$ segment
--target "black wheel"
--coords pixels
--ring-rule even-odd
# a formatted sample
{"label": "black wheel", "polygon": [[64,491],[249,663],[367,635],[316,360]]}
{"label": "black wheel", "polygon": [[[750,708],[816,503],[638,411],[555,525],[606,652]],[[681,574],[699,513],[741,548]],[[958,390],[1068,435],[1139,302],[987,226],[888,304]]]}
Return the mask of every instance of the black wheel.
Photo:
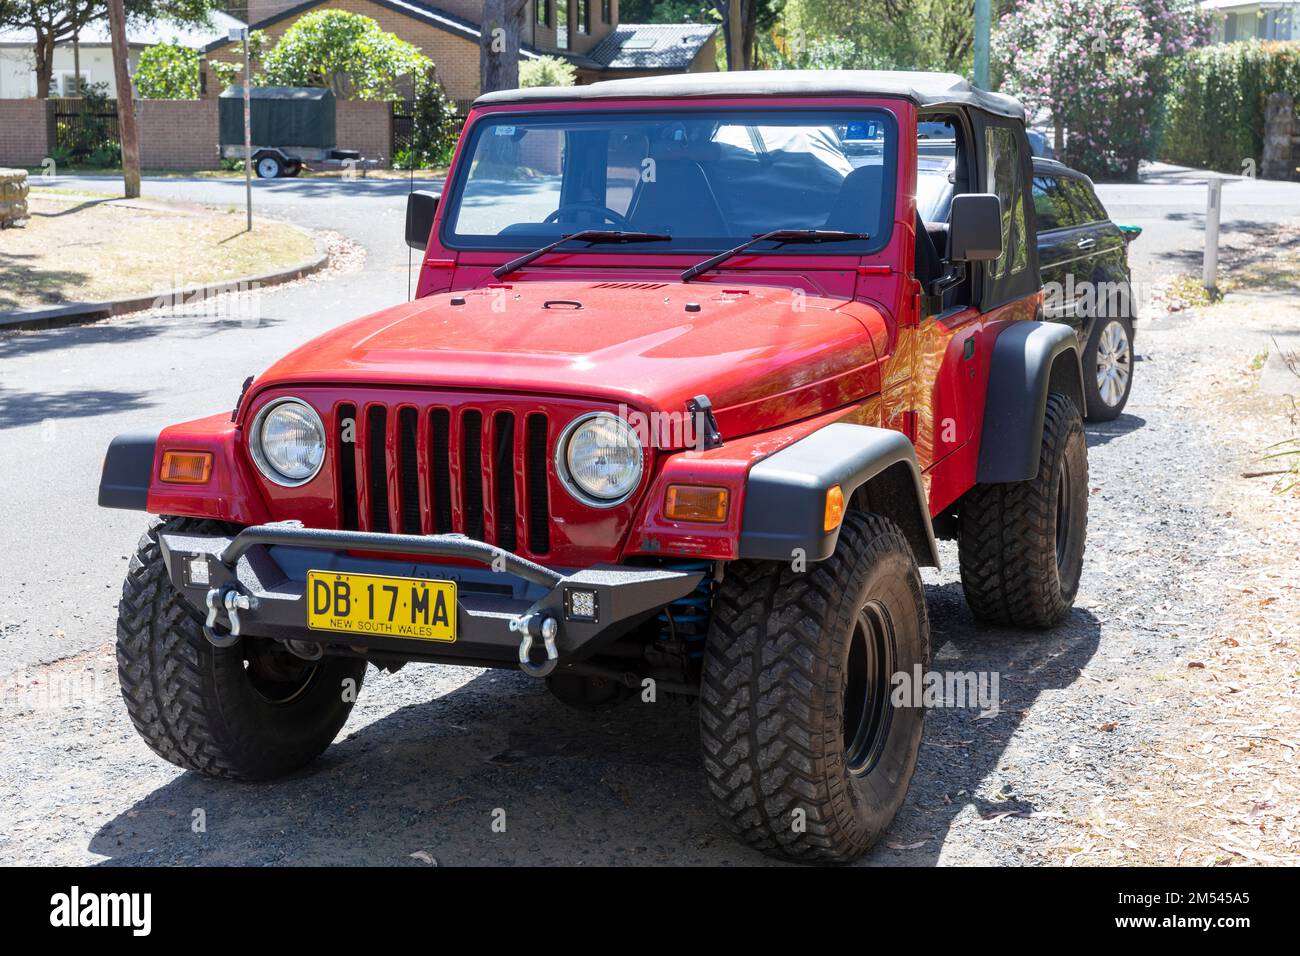
{"label": "black wheel", "polygon": [[797,860],[846,863],[862,855],[882,836],[902,804],[915,766],[925,717],[920,706],[894,706],[890,699],[892,674],[929,666],[929,628],[920,575],[907,540],[892,522],[872,514],[848,513],[834,555],[802,572],[774,563],[738,562],[729,566],[717,592],[706,646],[700,704],[703,759],[708,785],[720,812],[740,839],[763,851]]}
{"label": "black wheel", "polygon": [[283,775],[311,761],[331,743],[346,720],[364,675],[365,662],[336,656],[308,662],[280,649],[276,642],[246,637],[230,649],[215,649],[203,636],[201,622],[173,589],[166,575],[157,538],[165,532],[223,533],[229,528],[216,522],[172,518],[154,522],[141,539],[128,571],[119,608],[117,643],[118,674],[123,696],[135,727],[152,750],[175,765],[210,776],[235,779],[266,779]]}
{"label": "black wheel", "polygon": [[290,178],[298,176],[302,169],[301,161],[291,160],[284,166],[283,175]]}
{"label": "black wheel", "polygon": [[1082,359],[1088,420],[1107,421],[1117,418],[1125,408],[1132,386],[1134,361],[1132,321],[1125,317],[1104,317],[1095,319]]}
{"label": "black wheel", "polygon": [[265,154],[254,159],[254,168],[259,178],[268,179],[277,178],[284,174],[284,165],[280,159],[274,155]]}
{"label": "black wheel", "polygon": [[1081,416],[1074,402],[1062,394],[1052,393],[1047,400],[1038,473],[1028,481],[976,485],[962,498],[959,510],[959,561],[962,585],[968,604],[976,616],[991,623],[1025,627],[1047,627],[1056,624],[1072,607],[1081,576],[1087,524],[1088,472],[1087,451]]}
{"label": "black wheel", "polygon": [[628,699],[632,691],[623,684],[606,677],[561,673],[549,675],[546,679],[547,690],[558,700],[574,709],[586,712],[597,712],[609,709]]}

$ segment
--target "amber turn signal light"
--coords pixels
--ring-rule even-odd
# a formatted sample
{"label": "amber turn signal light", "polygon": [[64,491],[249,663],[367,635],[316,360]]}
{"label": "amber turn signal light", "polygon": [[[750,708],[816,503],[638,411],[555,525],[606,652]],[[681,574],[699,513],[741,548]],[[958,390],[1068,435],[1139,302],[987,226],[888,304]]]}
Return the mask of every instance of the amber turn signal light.
{"label": "amber turn signal light", "polygon": [[211,475],[213,456],[210,452],[165,451],[163,455],[159,480],[170,483],[197,484],[206,483]]}
{"label": "amber turn signal light", "polygon": [[829,533],[839,527],[843,519],[845,511],[845,504],[843,491],[840,485],[836,484],[827,491],[824,515],[824,531]]}
{"label": "amber turn signal light", "polygon": [[721,487],[682,485],[669,485],[665,498],[665,514],[668,519],[678,521],[721,523],[727,519],[729,503],[729,490]]}

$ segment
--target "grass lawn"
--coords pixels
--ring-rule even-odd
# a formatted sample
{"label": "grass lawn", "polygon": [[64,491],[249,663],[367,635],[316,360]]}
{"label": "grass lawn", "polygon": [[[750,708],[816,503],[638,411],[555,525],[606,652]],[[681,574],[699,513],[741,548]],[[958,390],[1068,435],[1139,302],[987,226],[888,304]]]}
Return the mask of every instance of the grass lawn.
{"label": "grass lawn", "polygon": [[32,193],[29,197],[30,219],[22,226],[0,231],[0,312],[86,301],[100,301],[165,292],[184,287],[270,272],[308,259],[316,249],[312,236],[292,226],[255,219],[252,233],[245,232],[245,213],[213,210],[172,209],[156,201],[141,209],[106,199],[77,201]]}

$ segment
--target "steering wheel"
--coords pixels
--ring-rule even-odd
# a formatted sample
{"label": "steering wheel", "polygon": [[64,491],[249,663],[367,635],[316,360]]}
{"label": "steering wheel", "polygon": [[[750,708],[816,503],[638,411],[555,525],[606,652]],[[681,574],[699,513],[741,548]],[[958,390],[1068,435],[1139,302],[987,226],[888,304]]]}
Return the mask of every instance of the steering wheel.
{"label": "steering wheel", "polygon": [[632,229],[632,224],[625,216],[606,206],[593,202],[576,202],[562,204],[554,211],[545,217],[543,223],[557,223],[565,218],[564,214],[571,211],[593,213],[602,215],[602,221],[607,221],[625,229]]}

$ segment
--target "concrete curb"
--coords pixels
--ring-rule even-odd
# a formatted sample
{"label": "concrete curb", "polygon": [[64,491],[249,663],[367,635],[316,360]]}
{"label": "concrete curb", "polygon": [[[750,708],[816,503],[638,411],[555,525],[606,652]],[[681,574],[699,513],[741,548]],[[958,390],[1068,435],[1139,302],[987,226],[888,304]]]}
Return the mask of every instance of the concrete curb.
{"label": "concrete curb", "polygon": [[250,291],[282,284],[312,275],[326,266],[330,258],[323,239],[314,237],[316,255],[281,271],[252,276],[237,277],[202,285],[104,302],[83,302],[48,308],[0,313],[0,331],[48,329],[89,323],[124,314],[153,308],[163,299],[174,301],[187,299],[192,296],[212,294],[230,290],[230,286],[239,286]]}

